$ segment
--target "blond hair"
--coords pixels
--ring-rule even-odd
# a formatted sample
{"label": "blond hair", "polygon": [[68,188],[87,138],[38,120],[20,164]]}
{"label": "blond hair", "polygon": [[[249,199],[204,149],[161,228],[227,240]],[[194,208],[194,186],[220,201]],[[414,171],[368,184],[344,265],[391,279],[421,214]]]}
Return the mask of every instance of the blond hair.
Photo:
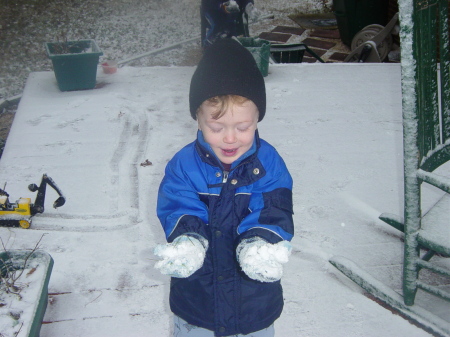
{"label": "blond hair", "polygon": [[223,95],[215,96],[204,101],[197,110],[197,115],[200,110],[205,103],[210,105],[216,107],[216,111],[212,113],[212,118],[216,120],[221,118],[225,114],[229,107],[229,106],[233,104],[242,105],[250,99],[239,95],[233,95]]}

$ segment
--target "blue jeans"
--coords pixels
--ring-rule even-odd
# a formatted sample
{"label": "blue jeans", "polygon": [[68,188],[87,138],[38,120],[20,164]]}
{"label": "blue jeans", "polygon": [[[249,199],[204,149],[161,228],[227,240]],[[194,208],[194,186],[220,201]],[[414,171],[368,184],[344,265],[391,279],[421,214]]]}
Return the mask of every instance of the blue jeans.
{"label": "blue jeans", "polygon": [[[173,337],[214,337],[214,332],[210,330],[199,327],[188,323],[179,317],[174,314],[174,332]],[[228,336],[231,337],[274,337],[274,324],[265,329],[250,333],[251,334],[243,335],[241,334]]]}

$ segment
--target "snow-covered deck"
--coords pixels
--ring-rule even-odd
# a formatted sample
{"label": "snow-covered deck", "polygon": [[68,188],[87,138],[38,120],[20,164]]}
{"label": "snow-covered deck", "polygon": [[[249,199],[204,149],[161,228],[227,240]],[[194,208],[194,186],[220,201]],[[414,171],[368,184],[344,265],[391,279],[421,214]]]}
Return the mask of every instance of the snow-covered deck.
{"label": "snow-covered deck", "polygon": [[[32,73],[29,78],[0,163],[0,186],[6,185],[11,201],[24,197],[35,197],[26,187],[31,183],[38,183],[44,172],[53,178],[67,198],[66,205],[55,211],[51,206],[57,195],[48,188],[45,213],[35,217],[30,230],[0,228],[0,236],[9,249],[32,248],[44,233],[41,248],[51,254],[55,261],[49,288],[50,299],[41,336],[119,337],[170,336],[171,316],[168,304],[169,278],[154,270],[152,248],[165,240],[155,213],[157,190],[167,162],[177,150],[195,138],[196,125],[188,113],[188,89],[193,67],[169,67],[139,68],[123,67],[114,75],[97,74],[98,89],[74,92],[59,92],[52,72]],[[430,336],[426,332],[363,295],[363,291],[327,262],[332,255],[341,255],[351,259],[385,284],[401,291],[402,235],[379,220],[378,215],[383,212],[402,214],[402,142],[400,64],[298,64],[270,66],[270,73],[266,80],[268,106],[265,119],[259,126],[261,137],[272,143],[284,158],[294,178],[294,203],[296,235],[293,241],[294,253],[286,268],[283,281],[286,303],[284,312],[276,324],[276,336]],[[450,321],[449,306],[420,295],[417,302]]]}

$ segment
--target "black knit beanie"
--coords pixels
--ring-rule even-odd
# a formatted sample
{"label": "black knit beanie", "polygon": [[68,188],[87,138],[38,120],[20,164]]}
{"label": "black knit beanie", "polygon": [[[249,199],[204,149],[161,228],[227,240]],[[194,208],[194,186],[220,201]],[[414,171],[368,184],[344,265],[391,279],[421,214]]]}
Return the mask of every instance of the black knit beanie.
{"label": "black knit beanie", "polygon": [[223,95],[237,95],[245,97],[249,99],[257,106],[259,113],[259,122],[263,119],[266,109],[266,96],[264,79],[251,53],[235,39],[228,38],[218,40],[212,45],[206,49],[191,79],[189,99],[191,116],[196,119],[197,110],[202,103],[206,100],[213,97]]}

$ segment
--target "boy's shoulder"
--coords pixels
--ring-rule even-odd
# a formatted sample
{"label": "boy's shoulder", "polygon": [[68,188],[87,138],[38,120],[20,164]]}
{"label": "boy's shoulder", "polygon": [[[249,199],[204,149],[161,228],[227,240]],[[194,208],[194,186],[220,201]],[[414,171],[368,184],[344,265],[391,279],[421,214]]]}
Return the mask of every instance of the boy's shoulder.
{"label": "boy's shoulder", "polygon": [[260,139],[260,147],[258,153],[258,157],[261,162],[266,169],[271,169],[276,167],[285,166],[284,160],[278,152],[276,148],[272,145],[266,141],[262,139]]}
{"label": "boy's shoulder", "polygon": [[195,141],[192,142],[186,145],[177,152],[175,154],[170,161],[171,162],[185,162],[189,159],[190,160],[192,160],[192,156],[195,151]]}
{"label": "boy's shoulder", "polygon": [[260,138],[260,144],[259,153],[265,156],[280,156],[278,152],[275,147],[268,142],[263,139]]}
{"label": "boy's shoulder", "polygon": [[260,147],[262,148],[266,148],[268,150],[274,150],[276,151],[274,146],[272,145],[267,141],[261,138],[259,138],[260,143]]}

